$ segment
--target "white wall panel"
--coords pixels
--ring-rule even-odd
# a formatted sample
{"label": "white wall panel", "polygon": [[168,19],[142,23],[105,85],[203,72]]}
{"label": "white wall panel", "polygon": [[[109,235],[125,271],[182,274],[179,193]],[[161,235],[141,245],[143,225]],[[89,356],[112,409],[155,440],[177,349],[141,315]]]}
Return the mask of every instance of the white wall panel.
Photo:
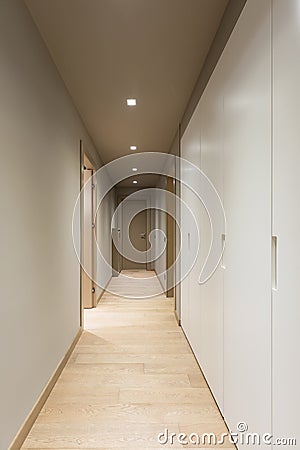
{"label": "white wall panel", "polygon": [[[200,288],[196,280],[195,275],[197,269],[197,265],[181,283],[181,320],[182,326],[195,352],[198,352],[195,347],[198,343],[197,335],[192,334],[193,323],[197,323],[198,331],[200,327],[200,320],[198,308],[193,308],[190,304],[198,301]],[[181,157],[193,163],[196,167],[200,167],[200,107],[198,106],[195,111],[193,116],[186,130],[181,142]],[[191,258],[190,246],[194,244],[191,241],[192,226],[187,215],[183,213],[183,209],[181,207],[181,219],[182,253],[181,264],[183,269]],[[189,181],[190,174],[185,165],[181,165],[181,197],[197,216],[199,201],[195,198],[195,194],[184,184]],[[192,289],[189,288],[192,283]],[[184,272],[182,268],[181,274]]]}
{"label": "white wall panel", "polygon": [[[211,239],[211,231],[209,219],[205,208],[193,192],[186,187],[182,185],[182,198],[192,210],[199,228],[200,238],[200,249],[198,257],[188,276],[182,283],[182,325],[197,359],[207,379],[221,409],[223,405],[223,311],[222,273],[220,268],[204,286],[199,285],[199,276],[209,251]],[[198,106],[188,127],[183,137],[181,151],[182,157],[195,165],[195,169],[182,169],[182,179],[188,183],[191,176],[190,170],[203,169],[204,164],[207,176],[212,175],[212,182],[217,181],[217,188],[221,187],[222,181],[222,150],[221,131],[223,118],[222,113],[222,99],[218,99],[217,82],[211,81],[203,98]],[[192,237],[192,227],[186,216],[182,214],[183,254],[183,258],[191,258],[190,246],[195,246]],[[220,249],[222,244],[220,235]],[[202,152],[203,145],[204,155]]]}
{"label": "white wall panel", "polygon": [[[198,357],[204,374],[209,381],[210,387],[221,410],[223,410],[223,270],[220,265],[215,273],[205,284],[200,286],[200,296],[198,300],[200,309],[200,321],[199,352]],[[201,170],[210,178],[222,200],[223,194],[223,124],[224,120],[223,111],[223,88],[222,68],[219,63],[200,101],[201,115]],[[208,253],[211,237],[211,228],[206,211],[202,208],[200,221],[201,237],[200,261],[202,266]],[[219,235],[219,251],[222,252],[222,237]]]}
{"label": "white wall panel", "polygon": [[[220,267],[205,285],[200,286],[198,282],[200,272],[209,251],[211,236],[210,222],[205,208],[196,196],[188,188],[182,187],[182,198],[192,210],[199,227],[200,237],[200,250],[196,262],[187,278],[182,284],[182,325],[200,365],[222,410],[223,404],[223,288],[222,272]],[[223,102],[220,94],[217,76],[214,75],[207,88],[182,139],[182,157],[193,163],[207,175],[216,186],[217,190],[222,190],[222,140]],[[187,218],[183,216],[182,221],[184,252],[189,252],[187,236],[191,227],[187,222]],[[182,178],[188,182],[190,172],[182,173]],[[220,251],[222,242],[220,237]]]}
{"label": "white wall panel", "polygon": [[[195,212],[200,224],[202,241],[198,262],[182,285],[182,324],[218,403],[232,431],[236,431],[237,424],[241,421],[247,422],[250,431],[263,434],[271,431],[271,4],[270,0],[251,0],[245,8],[186,131],[181,141],[182,157],[195,162],[208,176],[215,185],[224,203],[227,222],[226,245],[223,265],[204,286],[198,286],[196,274],[206,255],[210,238],[210,229],[206,215],[189,191],[182,187],[182,197]],[[182,216],[183,242],[186,250],[185,240],[190,226]],[[182,173],[182,177],[188,177],[189,173]]]}
{"label": "white wall panel", "polygon": [[[225,92],[224,99],[224,204],[227,221],[226,246],[224,259],[226,267],[224,275],[224,413],[229,426],[234,432],[239,421],[247,422],[250,432],[266,433],[271,431],[271,295],[270,283],[271,275],[271,241],[270,237],[271,223],[271,12],[269,0],[250,0],[245,7],[223,55]],[[258,448],[255,444],[246,448]]]}
{"label": "white wall panel", "polygon": [[274,82],[274,125],[273,166],[274,170],[273,217],[273,234],[278,236],[278,289],[273,291],[273,409],[274,437],[297,438],[298,445],[293,448],[300,448],[299,406],[300,402],[300,362],[299,353],[300,331],[300,302],[299,298],[300,250],[299,232],[300,228],[300,179],[299,175],[300,159],[300,136],[299,115],[300,93],[299,87],[300,73],[300,0],[275,0],[273,4],[274,68],[273,76]]}

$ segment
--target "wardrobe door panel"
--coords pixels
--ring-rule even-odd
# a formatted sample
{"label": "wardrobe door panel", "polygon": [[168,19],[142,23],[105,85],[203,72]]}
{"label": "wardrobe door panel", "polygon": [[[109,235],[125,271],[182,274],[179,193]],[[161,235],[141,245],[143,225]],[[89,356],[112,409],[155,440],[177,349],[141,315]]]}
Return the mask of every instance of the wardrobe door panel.
{"label": "wardrobe door panel", "polygon": [[[193,304],[200,288],[196,284],[196,290],[194,284],[191,280],[195,271],[195,266],[182,281],[181,286],[181,325],[192,347],[194,347],[198,337],[192,336],[192,332],[193,324],[199,311],[191,308],[191,300]],[[198,168],[200,165],[200,109],[198,105],[191,120],[181,140],[181,157],[186,160],[192,163]],[[196,245],[194,233],[192,231],[193,228],[190,219],[181,207],[181,222],[182,244],[181,271],[181,277],[184,272],[184,267],[191,265],[192,261],[192,246]],[[186,203],[193,213],[197,221],[199,202],[194,194],[187,186],[192,175],[191,168],[187,166],[181,161],[181,200]]]}
{"label": "wardrobe door panel", "polygon": [[[238,423],[242,421],[247,423],[250,432],[267,433],[271,431],[271,231],[271,4],[269,0],[252,0],[247,2],[223,55],[225,88],[224,99],[224,204],[227,221],[224,280],[224,414],[231,430],[236,432]],[[257,449],[257,445],[251,446],[245,445],[245,448]],[[261,444],[260,448],[270,448]]]}
{"label": "wardrobe door panel", "polygon": [[[200,247],[198,257],[187,278],[182,282],[183,302],[183,315],[182,325],[192,348],[220,408],[223,406],[223,320],[222,269],[218,268],[211,278],[203,285],[199,285],[199,275],[209,252],[212,235],[209,217],[204,206],[192,192],[183,187],[182,192],[182,199],[187,202],[193,213],[199,228],[200,238]],[[223,103],[220,88],[219,70],[214,73],[196,110],[182,140],[182,157],[188,160],[205,173],[214,184],[220,196],[222,189],[222,138],[221,134],[223,115]],[[189,231],[185,217],[182,217],[183,231],[185,236]],[[185,175],[184,170],[181,176],[191,177],[190,168]],[[221,253],[222,243],[222,237],[220,236],[219,242]],[[202,159],[202,140],[204,144],[204,153]]]}
{"label": "wardrobe door panel", "polygon": [[273,414],[274,437],[297,438],[297,444],[296,448],[300,448],[299,406],[300,402],[300,359],[299,354],[300,332],[300,298],[299,289],[300,267],[300,242],[299,238],[300,226],[300,178],[299,174],[300,160],[300,130],[299,117],[300,91],[299,87],[300,71],[300,0],[273,0],[273,75],[274,85],[273,118],[274,122],[273,131],[273,234],[277,236],[277,280],[273,279]]}
{"label": "wardrobe door panel", "polygon": [[[223,270],[220,264],[216,271],[206,283],[200,286],[200,293],[198,301],[200,309],[200,329],[201,337],[199,341],[199,351],[197,355],[203,371],[220,409],[223,410]],[[200,101],[201,117],[201,169],[208,177],[215,187],[222,200],[223,194],[223,103],[222,78],[222,62],[219,62]],[[200,264],[202,267],[209,251],[212,234],[211,228],[207,213],[203,208],[201,212],[200,223],[201,237]],[[221,255],[223,241],[219,235],[219,250]]]}

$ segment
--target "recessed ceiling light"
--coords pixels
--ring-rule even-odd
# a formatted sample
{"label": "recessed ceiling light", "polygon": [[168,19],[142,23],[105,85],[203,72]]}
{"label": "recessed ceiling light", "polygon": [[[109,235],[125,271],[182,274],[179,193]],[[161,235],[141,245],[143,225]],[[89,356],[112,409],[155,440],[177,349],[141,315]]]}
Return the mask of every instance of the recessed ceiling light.
{"label": "recessed ceiling light", "polygon": [[134,150],[133,151],[137,149],[137,146],[133,145],[131,145],[130,148],[130,150]]}
{"label": "recessed ceiling light", "polygon": [[137,170],[137,168],[133,167],[132,170],[134,172],[138,171]]}
{"label": "recessed ceiling light", "polygon": [[127,99],[127,105],[130,106],[136,106],[136,99],[132,98],[134,99]]}
{"label": "recessed ceiling light", "polygon": [[138,183],[137,180],[133,180],[133,184],[137,184]]}

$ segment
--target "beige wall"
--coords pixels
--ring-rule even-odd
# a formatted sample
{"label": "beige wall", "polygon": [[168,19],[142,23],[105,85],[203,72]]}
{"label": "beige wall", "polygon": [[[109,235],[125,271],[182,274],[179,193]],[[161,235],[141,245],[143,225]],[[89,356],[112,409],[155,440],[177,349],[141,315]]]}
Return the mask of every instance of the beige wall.
{"label": "beige wall", "polygon": [[79,186],[79,140],[83,140],[94,162],[100,164],[99,158],[83,126],[64,86],[22,0],[0,0],[0,92],[1,174],[0,178],[1,190],[0,202],[1,218],[1,260],[0,264],[1,282],[1,316],[0,339],[1,352],[0,415],[1,430],[0,437],[0,449],[6,449],[21,425],[74,338],[79,328],[79,268],[72,245],[71,226],[72,213]]}

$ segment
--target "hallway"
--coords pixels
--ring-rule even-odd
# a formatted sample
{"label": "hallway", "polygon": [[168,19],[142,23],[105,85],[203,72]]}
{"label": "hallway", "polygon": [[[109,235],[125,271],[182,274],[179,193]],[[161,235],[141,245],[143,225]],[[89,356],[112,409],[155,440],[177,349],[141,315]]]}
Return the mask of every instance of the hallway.
{"label": "hallway", "polygon": [[[227,430],[199,368],[181,329],[177,325],[174,314],[174,301],[162,295],[143,300],[127,299],[106,292],[95,309],[85,310],[85,329],[69,361],[21,449],[96,449],[121,448],[125,449],[164,448],[157,441],[157,436],[166,428],[173,433],[215,433],[219,435]],[[154,289],[158,282],[153,272],[127,271],[126,275],[138,278],[145,277]],[[181,448],[195,448],[195,445],[185,446],[168,444],[164,447]],[[130,282],[131,289],[138,295],[143,293],[135,291],[136,281],[131,277]],[[230,443],[220,447],[224,449],[234,448]],[[114,287],[118,287],[118,278],[113,278]],[[122,280],[119,284],[120,292],[123,288]]]}
{"label": "hallway", "polygon": [[1,178],[1,317],[0,450],[76,450],[191,448],[234,448],[231,442],[222,442],[228,428],[238,450],[266,450],[280,446],[300,450],[299,406],[300,402],[300,304],[299,300],[300,246],[300,138],[299,115],[300,93],[300,0],[0,0]]}

